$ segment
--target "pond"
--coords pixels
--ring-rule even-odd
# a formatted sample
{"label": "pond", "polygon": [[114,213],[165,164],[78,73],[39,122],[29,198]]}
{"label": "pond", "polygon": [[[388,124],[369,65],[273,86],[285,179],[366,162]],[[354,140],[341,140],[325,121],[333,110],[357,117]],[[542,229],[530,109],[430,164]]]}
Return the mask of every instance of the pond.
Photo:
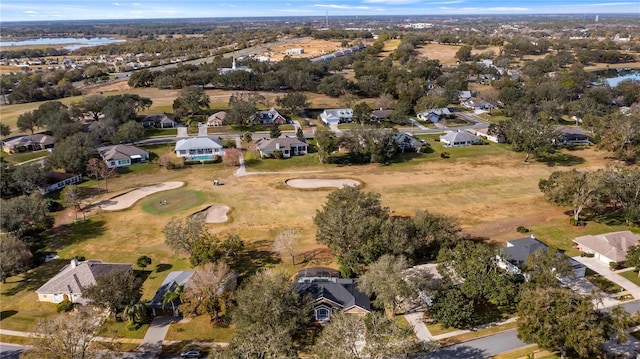
{"label": "pond", "polygon": [[617,71],[611,74],[607,73],[603,74],[603,83],[607,84],[612,87],[616,87],[619,83],[625,80],[636,80],[640,81],[640,71],[634,70],[627,70],[625,71]]}
{"label": "pond", "polygon": [[70,38],[44,38],[15,41],[4,41],[0,43],[4,47],[34,45],[60,45],[69,44],[68,46],[64,46],[65,49],[72,51],[82,47],[95,46],[103,45],[120,42],[124,42],[127,40],[104,37],[84,38]]}

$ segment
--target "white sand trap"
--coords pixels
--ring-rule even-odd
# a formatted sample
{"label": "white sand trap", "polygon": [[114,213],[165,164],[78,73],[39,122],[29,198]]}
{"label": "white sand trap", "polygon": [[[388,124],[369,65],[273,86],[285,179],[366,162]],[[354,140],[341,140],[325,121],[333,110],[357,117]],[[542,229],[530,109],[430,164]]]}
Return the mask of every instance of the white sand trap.
{"label": "white sand trap", "polygon": [[101,202],[99,206],[101,209],[109,211],[121,210],[129,208],[139,200],[145,197],[158,192],[169,190],[176,189],[184,185],[184,182],[175,181],[177,182],[167,182],[138,188],[126,193]]}
{"label": "white sand trap", "polygon": [[197,213],[205,213],[205,223],[225,223],[228,219],[227,214],[231,207],[225,206],[210,206]]}
{"label": "white sand trap", "polygon": [[284,182],[291,187],[304,189],[323,188],[342,188],[346,186],[357,186],[361,184],[361,182],[355,180],[349,179],[334,179],[312,178],[300,178],[296,179],[289,179]]}

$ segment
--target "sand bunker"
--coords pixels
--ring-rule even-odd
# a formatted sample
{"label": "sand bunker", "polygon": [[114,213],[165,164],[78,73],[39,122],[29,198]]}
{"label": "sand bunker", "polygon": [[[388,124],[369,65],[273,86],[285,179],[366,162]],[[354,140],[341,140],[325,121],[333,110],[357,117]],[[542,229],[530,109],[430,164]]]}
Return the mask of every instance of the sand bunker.
{"label": "sand bunker", "polygon": [[132,206],[139,200],[145,197],[158,192],[175,189],[184,185],[184,182],[167,182],[138,188],[126,193],[101,202],[99,206],[102,210],[113,211],[126,209]]}
{"label": "sand bunker", "polygon": [[216,206],[210,206],[194,214],[203,213],[205,214],[205,223],[225,223],[228,219],[227,214],[231,207],[225,206],[219,206],[221,205]]}
{"label": "sand bunker", "polygon": [[289,179],[284,182],[291,187],[304,189],[323,188],[342,188],[346,186],[357,186],[361,184],[361,182],[355,180],[349,179],[333,179],[311,178],[300,178],[296,179]]}

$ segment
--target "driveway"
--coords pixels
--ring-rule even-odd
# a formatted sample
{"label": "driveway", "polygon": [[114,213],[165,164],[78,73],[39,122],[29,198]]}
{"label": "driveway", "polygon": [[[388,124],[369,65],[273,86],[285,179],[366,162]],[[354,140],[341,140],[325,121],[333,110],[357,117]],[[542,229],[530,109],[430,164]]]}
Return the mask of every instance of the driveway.
{"label": "driveway", "polygon": [[599,260],[594,258],[590,258],[586,257],[577,256],[573,258],[604,277],[610,281],[622,287],[630,293],[636,299],[640,299],[640,287],[628,280],[619,275],[616,271],[612,271],[607,264]]}
{"label": "driveway", "polygon": [[162,351],[162,344],[167,333],[169,329],[170,324],[173,322],[174,318],[170,316],[163,316],[154,318],[149,327],[142,342],[137,350],[142,352],[160,354]]}

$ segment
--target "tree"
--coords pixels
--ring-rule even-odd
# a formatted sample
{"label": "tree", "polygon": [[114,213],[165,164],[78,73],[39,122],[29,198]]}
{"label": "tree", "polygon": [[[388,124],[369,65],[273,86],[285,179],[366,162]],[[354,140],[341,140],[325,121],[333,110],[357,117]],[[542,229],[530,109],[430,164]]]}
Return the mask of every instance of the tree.
{"label": "tree", "polygon": [[236,333],[231,344],[238,356],[244,358],[271,358],[292,357],[296,355],[295,344],[305,331],[304,329],[312,317],[311,299],[307,296],[302,297],[294,290],[293,285],[283,274],[270,270],[264,270],[249,278],[237,292],[237,305],[233,314],[233,321],[236,327]]}
{"label": "tree", "polygon": [[93,138],[88,133],[80,132],[65,138],[56,144],[51,154],[46,159],[47,165],[53,168],[62,168],[68,173],[85,173],[88,160],[96,153],[96,144]]}
{"label": "tree", "polygon": [[80,312],[70,312],[68,313],[62,313],[57,316],[50,319],[40,319],[34,329],[35,335],[31,342],[32,349],[26,352],[26,358],[32,358],[69,359],[91,359],[103,357],[103,354],[92,343],[96,337],[102,321],[86,313]]}
{"label": "tree", "polygon": [[585,208],[589,208],[596,203],[601,193],[601,189],[599,177],[599,173],[580,172],[574,169],[570,171],[554,171],[548,179],[543,179],[539,181],[539,188],[544,194],[546,200],[557,205],[568,206],[572,208],[574,219],[577,222],[581,213]]}
{"label": "tree", "polygon": [[622,305],[617,305],[612,308],[610,315],[610,329],[614,332],[617,343],[626,343],[628,339],[626,331],[633,322],[631,317]]}
{"label": "tree", "polygon": [[133,302],[128,304],[124,306],[123,310],[122,315],[127,318],[130,324],[137,323],[145,323],[148,319],[148,310],[147,306],[143,303],[138,301],[139,302]]}
{"label": "tree", "polygon": [[[68,185],[62,190],[61,195],[62,202],[65,207],[74,208],[75,218],[77,221],[77,213],[81,208],[82,202],[80,196],[80,191],[76,185]],[[83,220],[87,220],[86,219],[84,211],[82,211],[83,215]]]}
{"label": "tree", "polygon": [[48,171],[41,163],[28,163],[27,164],[23,164],[14,168],[11,176],[15,184],[15,186],[21,190],[23,194],[29,194],[37,191],[42,184]]}
{"label": "tree", "polygon": [[152,263],[152,259],[149,257],[145,255],[138,257],[136,263],[139,267],[144,269],[145,268]]}
{"label": "tree", "polygon": [[602,175],[600,180],[602,189],[606,194],[614,208],[622,207],[622,214],[627,224],[640,224],[640,169],[636,168],[613,166],[609,166],[602,171]]}
{"label": "tree", "polygon": [[635,270],[638,271],[638,275],[640,276],[640,245],[636,245],[628,248],[626,256],[626,260],[625,264],[629,267],[635,267]]}
{"label": "tree", "polygon": [[23,113],[18,116],[16,125],[20,131],[30,131],[34,135],[34,129],[40,126],[40,123],[34,111],[28,111]]}
{"label": "tree", "polygon": [[339,74],[334,74],[329,76],[324,77],[320,82],[317,87],[318,92],[325,94],[332,97],[339,97],[347,92],[351,85],[350,81],[343,76]]}
{"label": "tree", "polygon": [[276,99],[276,104],[281,107],[285,109],[289,114],[294,115],[302,115],[307,107],[311,106],[306,95],[302,93],[298,92],[291,92],[293,93],[288,93],[282,97],[278,96]]}
{"label": "tree", "polygon": [[291,260],[292,265],[295,266],[296,265],[295,258],[295,254],[297,243],[299,242],[299,238],[298,233],[296,229],[291,228],[285,230],[276,236],[273,246],[275,252],[279,253],[281,257],[289,256]]}
{"label": "tree", "polygon": [[455,56],[458,60],[462,61],[466,61],[470,59],[471,59],[472,53],[472,47],[468,45],[464,45],[460,47],[460,49],[456,52]]}
{"label": "tree", "polygon": [[173,105],[173,109],[182,108],[186,110],[189,115],[200,113],[201,111],[209,108],[210,100],[208,95],[204,91],[201,87],[190,86],[181,90],[180,95],[174,100]]}
{"label": "tree", "polygon": [[223,163],[231,167],[236,167],[240,166],[240,160],[242,156],[242,152],[240,149],[234,148],[227,148],[229,149],[225,149],[225,152],[223,157],[222,158]]}
{"label": "tree", "polygon": [[86,168],[87,174],[90,176],[95,176],[98,183],[100,179],[104,179],[105,185],[105,192],[108,192],[108,179],[116,176],[117,173],[115,168],[109,168],[106,163],[106,162],[98,158],[92,158],[88,160]]}
{"label": "tree", "polygon": [[353,109],[353,118],[354,120],[362,125],[364,125],[370,122],[371,118],[371,111],[372,111],[368,104],[364,102],[359,102],[361,103],[356,104],[354,108]]}
{"label": "tree", "polygon": [[298,127],[296,130],[296,138],[297,138],[302,141],[306,141],[304,134],[304,133],[301,127]]}
{"label": "tree", "polygon": [[526,117],[520,120],[513,118],[503,122],[501,125],[505,126],[506,141],[511,143],[514,151],[519,152],[525,152],[526,156],[523,162],[527,163],[531,155],[538,156],[553,151],[553,142],[557,137],[557,133],[550,124],[543,120],[537,120],[532,117]]}
{"label": "tree", "polygon": [[537,343],[541,348],[552,351],[560,351],[561,357],[565,358],[570,350],[575,351],[578,356],[582,358],[597,357],[602,351],[604,342],[608,339],[607,322],[604,314],[594,309],[591,298],[581,296],[566,288],[536,288],[525,290],[518,305],[518,337],[522,340],[529,343]]}
{"label": "tree", "polygon": [[270,138],[273,139],[277,138],[281,136],[281,131],[278,124],[274,123],[271,127],[270,130]]}
{"label": "tree", "polygon": [[177,253],[181,251],[191,254],[192,246],[194,242],[207,232],[207,230],[204,223],[205,219],[204,215],[198,214],[199,215],[188,216],[184,222],[178,219],[174,219],[168,222],[163,229],[163,233],[165,234],[165,243]]}
{"label": "tree", "polygon": [[132,271],[123,272],[114,270],[97,278],[95,284],[88,286],[84,288],[83,296],[93,305],[107,310],[116,317],[127,305],[138,302],[141,295],[141,282]]}
{"label": "tree", "polygon": [[3,284],[6,283],[6,279],[11,276],[24,272],[30,267],[33,256],[27,245],[16,237],[12,235],[6,235],[0,242],[0,278]]}
{"label": "tree", "polygon": [[343,266],[357,273],[362,272],[364,264],[373,262],[384,252],[384,248],[378,244],[373,242],[380,226],[389,215],[389,210],[381,205],[379,194],[371,192],[363,192],[360,187],[352,187],[348,186],[334,191],[328,195],[327,201],[321,210],[317,211],[313,221],[317,225],[316,240],[320,243],[327,245],[338,258],[338,262]]}
{"label": "tree", "polygon": [[339,312],[332,315],[331,321],[324,327],[312,351],[314,358],[355,359],[369,359],[404,358],[418,356],[423,357],[424,353],[435,348],[434,344],[418,342],[412,330],[401,326],[395,321],[374,312],[369,314],[364,318]]}
{"label": "tree", "polygon": [[471,301],[457,286],[447,283],[441,287],[433,299],[429,309],[430,316],[446,327],[461,328],[469,327],[473,323],[474,307],[475,302],[472,298]]}
{"label": "tree", "polygon": [[258,94],[252,93],[235,93],[229,97],[229,110],[224,120],[236,125],[245,127],[250,125],[252,117],[257,111],[257,104],[265,101],[264,97]]}
{"label": "tree", "polygon": [[143,70],[134,71],[131,75],[128,81],[128,85],[131,87],[149,87],[153,85],[155,77],[153,72],[146,69],[141,69]]}
{"label": "tree", "polygon": [[565,277],[573,277],[573,268],[567,256],[563,253],[553,248],[540,248],[535,251],[529,256],[524,264],[523,269],[530,277],[528,284],[541,287],[558,287],[562,284],[559,279]]}
{"label": "tree", "polygon": [[115,134],[112,136],[111,141],[113,143],[131,143],[136,141],[144,137],[145,133],[144,126],[143,128],[142,124],[136,121],[128,121],[119,127]]}
{"label": "tree", "polygon": [[178,316],[179,314],[176,307],[176,303],[181,303],[181,299],[184,294],[185,290],[185,285],[178,285],[168,289],[163,295],[162,302],[162,309],[164,310],[167,305],[171,304],[172,309],[174,316]]}
{"label": "tree", "polygon": [[11,132],[11,127],[3,123],[0,123],[0,136],[4,138],[4,137],[8,136]]}
{"label": "tree", "polygon": [[385,309],[385,313],[390,317],[395,316],[396,312],[400,305],[400,301],[404,298],[411,296],[412,290],[409,285],[405,280],[403,272],[409,267],[407,260],[401,256],[397,257],[390,255],[383,255],[379,259],[372,263],[364,274],[359,277],[358,288],[365,292],[369,297],[375,297],[374,303]]}
{"label": "tree", "polygon": [[21,196],[0,201],[0,228],[2,231],[12,233],[19,238],[21,238],[34,232],[38,232],[52,227],[53,223],[53,219],[48,214],[48,201],[42,197],[39,193],[34,193],[29,196]]}
{"label": "tree", "polygon": [[94,95],[83,97],[81,101],[72,103],[71,106],[71,112],[73,116],[80,120],[84,119],[84,117],[90,117],[94,121],[99,121],[103,115],[102,112],[106,102],[106,100],[104,96],[98,94]]}
{"label": "tree", "polygon": [[333,133],[325,129],[320,129],[315,132],[316,145],[318,154],[319,162],[323,165],[329,156],[334,150],[336,146],[336,142]]}
{"label": "tree", "polygon": [[179,307],[180,312],[187,316],[205,315],[209,315],[212,323],[217,322],[221,312],[226,312],[230,309],[237,285],[237,274],[231,270],[227,264],[223,263],[207,263],[201,268],[196,269],[192,275],[181,298],[182,303]]}

